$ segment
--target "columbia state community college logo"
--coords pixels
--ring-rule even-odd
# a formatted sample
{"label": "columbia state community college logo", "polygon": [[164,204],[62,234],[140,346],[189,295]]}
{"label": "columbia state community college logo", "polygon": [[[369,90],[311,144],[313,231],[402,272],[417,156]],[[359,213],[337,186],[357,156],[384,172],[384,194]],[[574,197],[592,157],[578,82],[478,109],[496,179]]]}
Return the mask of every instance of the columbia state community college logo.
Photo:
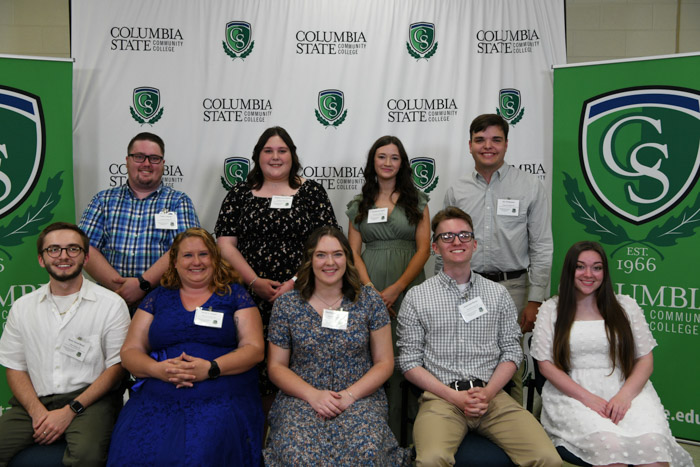
{"label": "columbia state community college logo", "polygon": [[[0,239],[0,263],[3,257],[10,258],[9,248],[21,245],[26,242],[26,238],[38,235],[41,227],[53,219],[55,209],[60,199],[60,190],[63,184],[61,172],[49,177],[41,190],[35,189],[43,170],[46,150],[45,125],[41,102],[38,96],[13,88],[0,86],[0,128],[12,128],[12,131],[0,131],[0,224]],[[39,192],[32,203],[22,204],[35,192]],[[22,207],[17,216],[9,217],[11,213]]]}
{"label": "columbia state community college logo", "polygon": [[319,92],[315,114],[317,121],[326,127],[336,127],[343,123],[347,116],[348,110],[344,108],[345,105],[343,92],[335,89],[330,89]]}
{"label": "columbia state community college logo", "polygon": [[410,56],[418,60],[423,59],[428,59],[436,53],[438,46],[438,42],[435,41],[435,26],[433,23],[423,22],[419,22],[409,25],[409,38],[406,44],[407,50]]}
{"label": "columbia state community college logo", "polygon": [[523,118],[525,110],[521,105],[521,94],[519,90],[515,89],[501,89],[499,95],[499,106],[497,110],[497,114],[504,118],[512,126],[514,126]]}
{"label": "columbia state community college logo", "polygon": [[130,109],[131,115],[134,120],[142,125],[147,124],[152,125],[162,118],[164,110],[161,106],[159,89],[152,87],[138,87],[133,90],[132,100],[133,105]]}
{"label": "columbia state community college logo", "polygon": [[224,176],[221,177],[222,186],[228,191],[237,183],[246,180],[248,176],[250,167],[250,161],[248,158],[240,157],[230,157],[224,160]]}
{"label": "columbia state community college logo", "polygon": [[232,21],[226,24],[225,33],[225,38],[222,42],[223,48],[225,53],[234,60],[238,58],[244,59],[252,53],[255,43],[252,39],[252,28],[250,23],[243,21]]}
{"label": "columbia state community college logo", "polygon": [[[612,214],[634,225],[642,225],[667,214],[687,197],[697,182],[700,164],[700,91],[671,87],[642,87],[622,89],[592,98],[584,103],[580,123],[579,147],[581,167],[590,190],[601,204]],[[625,245],[632,242],[660,246],[673,246],[678,239],[692,235],[695,228],[700,225],[700,196],[677,216],[671,216],[651,228],[642,238],[632,238],[625,229],[589,203],[573,178],[565,174],[566,199],[573,210],[573,218],[586,227],[586,232],[599,236],[604,243]]]}
{"label": "columbia state community college logo", "polygon": [[43,113],[40,101],[38,97],[18,89],[0,86],[0,128],[12,128],[12,131],[3,131],[0,135],[0,218],[4,217],[13,211],[30,195],[40,176],[45,154],[45,131]]}
{"label": "columbia state community college logo", "polygon": [[436,175],[436,168],[435,159],[427,157],[418,157],[410,160],[413,181],[416,187],[426,193],[430,193],[437,186],[439,178]]}

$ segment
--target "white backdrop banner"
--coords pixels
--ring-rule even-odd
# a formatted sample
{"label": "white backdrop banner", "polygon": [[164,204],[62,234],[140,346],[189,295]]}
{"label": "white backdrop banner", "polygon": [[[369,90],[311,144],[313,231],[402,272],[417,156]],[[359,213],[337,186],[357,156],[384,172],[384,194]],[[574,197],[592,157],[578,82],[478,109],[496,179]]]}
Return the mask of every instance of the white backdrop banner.
{"label": "white backdrop banner", "polygon": [[76,213],[80,214],[96,191],[126,183],[125,150],[130,138],[143,130],[159,134],[166,142],[165,183],[190,195],[205,229],[213,230],[220,205],[229,186],[247,175],[254,144],[265,127],[285,126],[297,145],[304,176],[322,183],[332,200],[339,223],[347,228],[345,205],[361,189],[363,169],[370,146],[380,136],[393,133],[403,141],[412,162],[416,184],[431,197],[431,214],[441,208],[445,189],[474,166],[468,151],[468,126],[477,114],[499,112],[512,124],[507,162],[541,177],[549,187],[552,162],[552,64],[565,64],[564,0],[353,0],[206,0],[72,0],[72,52],[75,59],[74,86],[74,142]]}

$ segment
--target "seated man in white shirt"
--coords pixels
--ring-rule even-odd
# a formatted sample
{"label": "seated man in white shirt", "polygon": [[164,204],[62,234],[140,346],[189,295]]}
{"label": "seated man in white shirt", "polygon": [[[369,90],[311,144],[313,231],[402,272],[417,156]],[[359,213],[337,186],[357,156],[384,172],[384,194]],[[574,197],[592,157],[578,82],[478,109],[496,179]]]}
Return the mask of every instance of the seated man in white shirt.
{"label": "seated man in white shirt", "polygon": [[18,452],[34,444],[49,445],[64,437],[68,445],[63,458],[63,465],[105,465],[112,430],[122,403],[122,392],[117,390],[125,374],[120,363],[120,349],[126,335],[130,320],[126,303],[118,295],[83,278],[82,269],[88,259],[89,244],[87,236],[74,224],[59,222],[46,227],[39,236],[37,246],[39,263],[49,273],[49,283],[15,301],[10,311],[0,342],[0,365],[5,366],[8,384],[13,395],[10,401],[11,408],[0,417],[0,467],[5,466]]}

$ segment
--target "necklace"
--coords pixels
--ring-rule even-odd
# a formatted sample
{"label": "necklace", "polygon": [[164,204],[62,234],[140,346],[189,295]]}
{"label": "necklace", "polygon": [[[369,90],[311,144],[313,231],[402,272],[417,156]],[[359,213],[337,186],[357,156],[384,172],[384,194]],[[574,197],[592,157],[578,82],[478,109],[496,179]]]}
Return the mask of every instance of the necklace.
{"label": "necklace", "polygon": [[333,306],[342,300],[343,296],[344,295],[342,295],[331,303],[329,303],[322,299],[319,295],[315,294],[312,295],[314,296],[320,300],[323,303],[330,309],[333,309]]}

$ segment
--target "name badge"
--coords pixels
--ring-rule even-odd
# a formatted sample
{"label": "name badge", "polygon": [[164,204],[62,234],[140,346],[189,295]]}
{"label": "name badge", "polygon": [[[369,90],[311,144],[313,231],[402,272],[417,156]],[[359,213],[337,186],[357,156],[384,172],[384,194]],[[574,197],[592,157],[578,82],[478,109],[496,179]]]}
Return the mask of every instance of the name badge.
{"label": "name badge", "polygon": [[197,307],[195,311],[194,322],[195,325],[214,328],[221,328],[223,321],[224,313],[210,310],[205,310],[201,307]]}
{"label": "name badge", "polygon": [[155,215],[155,228],[158,229],[176,230],[178,227],[177,214],[172,211],[163,211]]}
{"label": "name badge", "polygon": [[273,196],[270,204],[270,208],[277,209],[290,209],[292,206],[293,196]]}
{"label": "name badge", "polygon": [[68,337],[64,342],[61,347],[60,352],[64,354],[81,362],[84,361],[86,355],[91,346],[88,342],[84,341],[81,337]]}
{"label": "name badge", "polygon": [[323,312],[322,323],[322,327],[331,329],[342,330],[346,330],[347,326],[349,313],[347,311],[337,310],[324,309]]}
{"label": "name badge", "polygon": [[367,221],[369,224],[376,223],[380,223],[387,222],[388,216],[388,208],[380,208],[370,209],[368,212],[368,217]]}
{"label": "name badge", "polygon": [[515,199],[498,199],[497,210],[497,215],[508,216],[519,216],[519,200]]}
{"label": "name badge", "polygon": [[477,297],[463,304],[459,305],[459,311],[463,319],[467,323],[487,313],[488,311],[480,297]]}

